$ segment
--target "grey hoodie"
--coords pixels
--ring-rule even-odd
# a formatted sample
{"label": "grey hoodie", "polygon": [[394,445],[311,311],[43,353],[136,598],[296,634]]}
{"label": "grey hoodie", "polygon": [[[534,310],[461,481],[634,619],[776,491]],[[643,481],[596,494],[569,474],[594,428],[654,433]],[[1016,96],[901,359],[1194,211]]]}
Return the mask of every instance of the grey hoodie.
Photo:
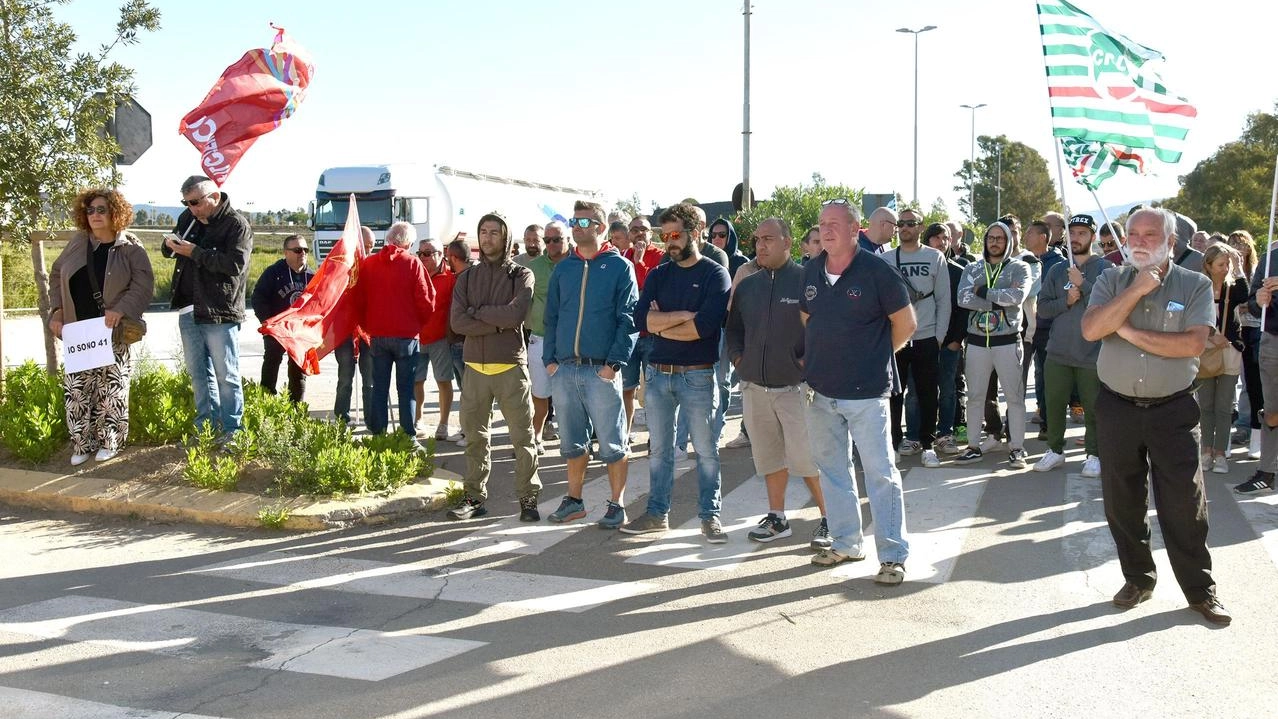
{"label": "grey hoodie", "polygon": [[[972,311],[969,315],[967,340],[970,346],[998,346],[1020,342],[1019,332],[1022,320],[1022,305],[1031,290],[1032,278],[1026,263],[1014,257],[1020,251],[1009,227],[1000,222],[995,222],[989,228],[1000,227],[1009,239],[1002,261],[991,262],[987,250],[983,249],[982,259],[971,263],[964,269],[958,292],[958,306]],[[991,277],[993,286],[988,287]]]}
{"label": "grey hoodie", "polygon": [[1090,293],[1101,273],[1114,265],[1104,258],[1093,257],[1080,267],[1084,280],[1081,287],[1082,297],[1072,306],[1067,307],[1069,261],[1055,264],[1043,281],[1038,304],[1039,317],[1053,320],[1047,348],[1047,356],[1051,361],[1068,367],[1095,368],[1100,349],[1100,341],[1087,341],[1082,337],[1081,322],[1090,300]]}
{"label": "grey hoodie", "polygon": [[910,294],[917,321],[916,331],[911,339],[917,341],[934,337],[939,344],[947,332],[951,307],[951,296],[950,279],[944,255],[936,249],[921,245],[913,252],[903,252],[901,246],[880,255],[900,273],[912,290]]}

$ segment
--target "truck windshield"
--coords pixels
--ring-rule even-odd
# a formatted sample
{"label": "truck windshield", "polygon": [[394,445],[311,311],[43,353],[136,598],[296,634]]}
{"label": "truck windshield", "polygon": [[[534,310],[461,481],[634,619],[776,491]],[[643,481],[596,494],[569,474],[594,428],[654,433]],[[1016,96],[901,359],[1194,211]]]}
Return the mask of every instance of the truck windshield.
{"label": "truck windshield", "polygon": [[[360,224],[375,230],[387,230],[392,223],[392,202],[390,198],[378,199],[357,199],[357,207]],[[349,208],[349,199],[318,199],[316,205],[314,230],[340,230],[344,228]]]}

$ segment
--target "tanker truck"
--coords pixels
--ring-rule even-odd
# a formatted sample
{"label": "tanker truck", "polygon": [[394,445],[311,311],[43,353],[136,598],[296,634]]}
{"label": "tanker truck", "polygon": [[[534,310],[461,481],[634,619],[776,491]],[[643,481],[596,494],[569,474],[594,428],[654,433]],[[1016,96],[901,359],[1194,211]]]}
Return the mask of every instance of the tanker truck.
{"label": "tanker truck", "polygon": [[341,236],[347,216],[350,196],[354,194],[361,223],[373,230],[379,248],[387,230],[397,220],[414,224],[419,239],[435,238],[445,245],[460,233],[471,241],[472,251],[477,251],[476,224],[484,214],[494,211],[503,214],[517,242],[526,226],[571,217],[575,200],[603,201],[602,193],[596,191],[507,178],[460,170],[445,166],[422,166],[409,164],[331,167],[321,173],[310,214],[316,255],[321,260]]}

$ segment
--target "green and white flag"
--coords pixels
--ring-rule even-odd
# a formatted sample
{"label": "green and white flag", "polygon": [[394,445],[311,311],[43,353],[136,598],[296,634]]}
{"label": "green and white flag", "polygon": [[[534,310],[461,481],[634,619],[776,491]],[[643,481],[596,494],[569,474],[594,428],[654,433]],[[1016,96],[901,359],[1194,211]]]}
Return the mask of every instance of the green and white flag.
{"label": "green and white flag", "polygon": [[1065,160],[1077,181],[1092,190],[1098,189],[1101,184],[1115,174],[1119,168],[1125,167],[1141,175],[1146,174],[1146,162],[1142,156],[1129,148],[1097,142],[1092,142],[1070,138],[1061,138],[1060,142]]}
{"label": "green and white flag", "polygon": [[1165,163],[1179,162],[1187,133],[1198,111],[1183,98],[1169,93],[1155,69],[1163,55],[1120,34],[1108,30],[1096,20],[1066,0],[1040,0],[1037,4],[1046,66],[1054,136],[1101,143],[1128,153],[1149,150],[1151,156]]}

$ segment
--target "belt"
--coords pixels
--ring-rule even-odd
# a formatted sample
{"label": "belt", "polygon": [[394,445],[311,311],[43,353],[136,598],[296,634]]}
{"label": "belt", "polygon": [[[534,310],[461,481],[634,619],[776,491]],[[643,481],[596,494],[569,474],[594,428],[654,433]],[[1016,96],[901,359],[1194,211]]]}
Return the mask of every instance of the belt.
{"label": "belt", "polygon": [[799,385],[770,385],[752,382],[746,382],[751,387],[766,392],[785,392],[797,390]]}
{"label": "belt", "polygon": [[668,374],[685,373],[691,371],[712,369],[715,365],[711,364],[679,365],[650,363],[651,366],[659,372]]}
{"label": "belt", "polygon": [[571,357],[563,360],[562,363],[567,364],[575,364],[585,366],[603,366],[607,363],[606,359]]}
{"label": "belt", "polygon": [[1189,395],[1193,393],[1193,385],[1187,388],[1167,396],[1154,398],[1141,398],[1128,396],[1117,392],[1102,384],[1102,387],[1108,392],[1116,397],[1134,405],[1139,408],[1150,408],[1159,406]]}

